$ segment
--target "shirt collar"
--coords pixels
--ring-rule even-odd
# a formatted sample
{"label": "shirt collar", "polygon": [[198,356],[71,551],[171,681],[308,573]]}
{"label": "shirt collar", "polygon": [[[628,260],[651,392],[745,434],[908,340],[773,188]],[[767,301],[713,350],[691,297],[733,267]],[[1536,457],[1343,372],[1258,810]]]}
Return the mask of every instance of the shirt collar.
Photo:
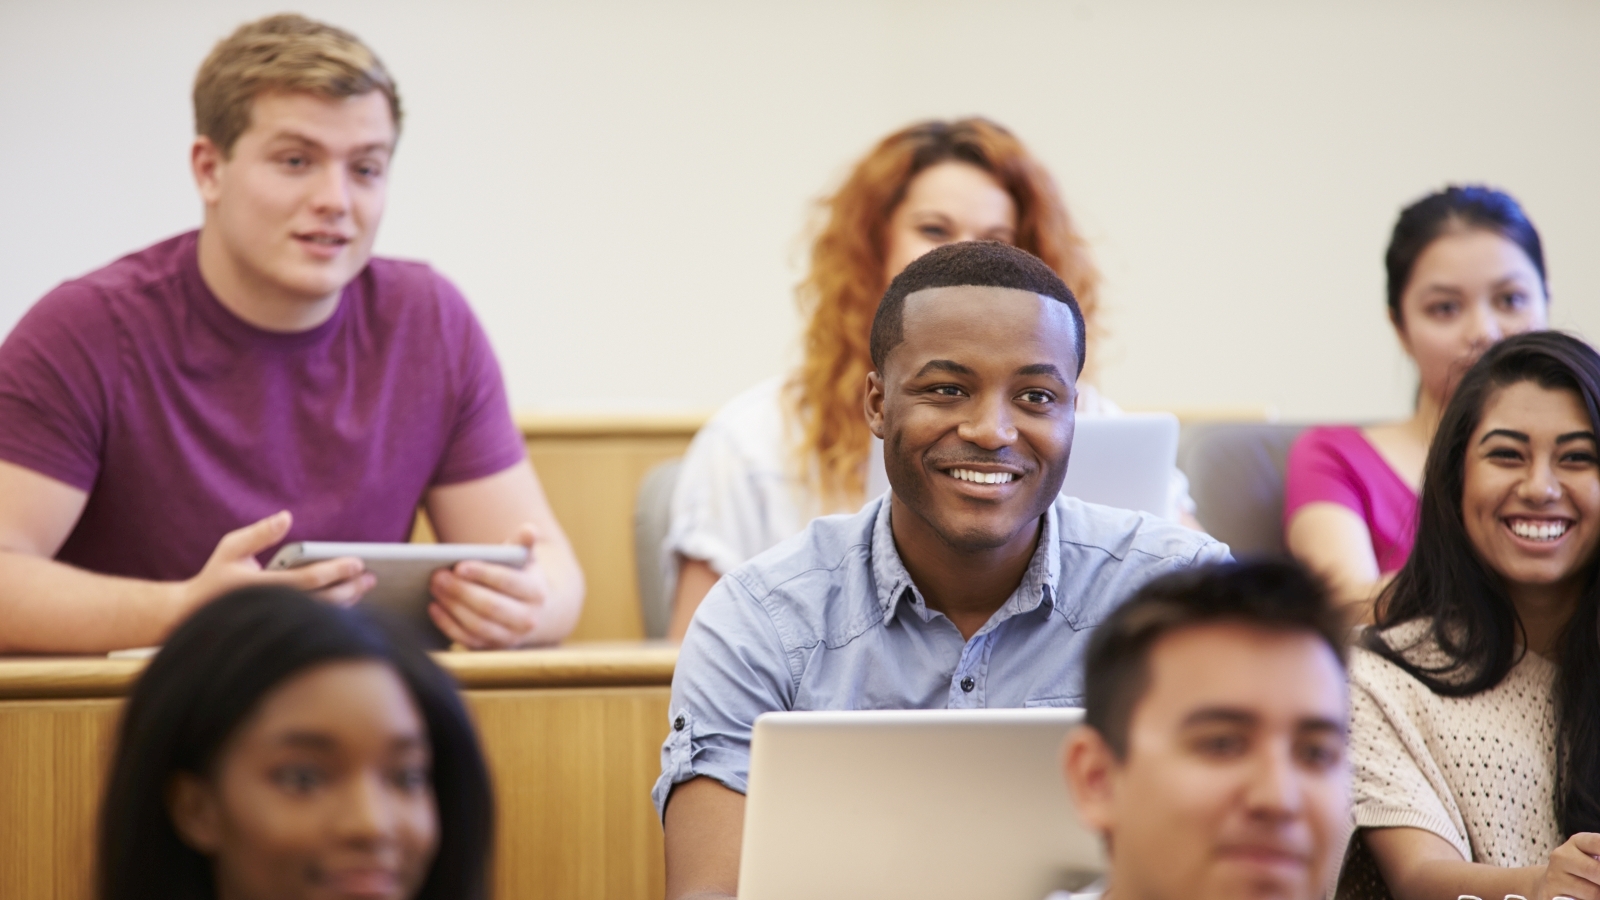
{"label": "shirt collar", "polygon": [[[1018,587],[980,632],[986,631],[1010,617],[1036,609],[1045,603],[1053,604],[1060,576],[1059,523],[1056,504],[1052,503],[1042,517],[1042,524],[1034,553]],[[900,601],[904,600],[925,611],[924,599],[905,567],[895,544],[890,521],[892,491],[880,496],[871,536],[871,567],[879,606],[886,624],[893,618]]]}

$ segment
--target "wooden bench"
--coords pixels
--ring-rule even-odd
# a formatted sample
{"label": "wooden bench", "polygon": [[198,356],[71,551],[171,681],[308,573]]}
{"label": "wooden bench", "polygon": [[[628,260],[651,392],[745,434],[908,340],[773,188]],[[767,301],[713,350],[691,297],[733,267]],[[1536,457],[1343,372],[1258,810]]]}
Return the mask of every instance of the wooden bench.
{"label": "wooden bench", "polygon": [[[608,898],[660,900],[664,887],[661,829],[648,795],[659,772],[659,748],[668,730],[667,711],[675,648],[656,644],[588,644],[550,650],[439,654],[435,656],[458,680],[481,735],[496,787],[497,837],[494,855],[494,896],[514,900]],[[122,701],[144,662],[98,658],[0,659],[0,896],[8,900],[87,900],[91,897],[95,818]]]}

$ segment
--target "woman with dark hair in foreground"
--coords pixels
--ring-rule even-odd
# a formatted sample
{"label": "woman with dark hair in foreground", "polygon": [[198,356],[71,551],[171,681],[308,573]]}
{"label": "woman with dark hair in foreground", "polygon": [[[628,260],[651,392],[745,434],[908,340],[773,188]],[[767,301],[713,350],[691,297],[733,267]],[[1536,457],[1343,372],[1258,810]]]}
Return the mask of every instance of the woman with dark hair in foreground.
{"label": "woman with dark hair in foreground", "polygon": [[1340,897],[1387,896],[1405,900],[1444,897],[1600,898],[1600,715],[1600,584],[1596,578],[1600,529],[1600,355],[1578,339],[1552,331],[1510,337],[1487,352],[1462,379],[1442,418],[1427,460],[1415,546],[1351,659],[1353,806],[1358,838],[1341,884]]}
{"label": "woman with dark hair in foreground", "polygon": [[363,613],[320,603],[286,588],[250,588],[221,597],[180,625],[140,678],[125,708],[100,823],[98,889],[100,900],[343,897],[443,900],[477,900],[486,896],[487,858],[492,838],[492,801],[487,771],[471,723],[451,681],[421,650]]}

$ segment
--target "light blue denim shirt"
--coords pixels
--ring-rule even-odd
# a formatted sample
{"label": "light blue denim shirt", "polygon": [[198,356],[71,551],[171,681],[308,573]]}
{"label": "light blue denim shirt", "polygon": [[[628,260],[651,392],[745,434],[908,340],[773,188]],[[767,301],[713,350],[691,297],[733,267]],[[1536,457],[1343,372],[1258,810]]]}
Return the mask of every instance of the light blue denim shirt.
{"label": "light blue denim shirt", "polygon": [[888,493],[853,515],[817,518],[805,531],[740,566],[719,581],[696,612],[676,664],[669,715],[672,728],[662,748],[662,772],[651,795],[660,814],[674,784],[707,775],[739,793],[746,792],[752,728],[758,714],[780,710],[819,710],[1081,706],[1083,662],[1091,630],[1144,583],[1159,575],[1197,564],[1230,559],[1227,547],[1209,537],[1148,515],[1059,498],[1046,513],[1035,553],[1016,591],[968,641],[944,614],[929,609],[898,554],[891,531]]}

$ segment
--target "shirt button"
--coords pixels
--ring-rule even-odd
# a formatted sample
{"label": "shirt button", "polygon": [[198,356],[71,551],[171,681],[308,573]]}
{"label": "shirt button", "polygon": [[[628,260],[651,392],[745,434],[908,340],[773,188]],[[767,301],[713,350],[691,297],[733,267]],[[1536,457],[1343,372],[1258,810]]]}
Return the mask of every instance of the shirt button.
{"label": "shirt button", "polygon": [[673,727],[675,731],[682,731],[686,725],[686,718],[681,714],[676,717],[673,723]]}
{"label": "shirt button", "polygon": [[975,686],[975,680],[970,676],[965,676],[959,683],[963,692],[970,692],[974,690]]}

